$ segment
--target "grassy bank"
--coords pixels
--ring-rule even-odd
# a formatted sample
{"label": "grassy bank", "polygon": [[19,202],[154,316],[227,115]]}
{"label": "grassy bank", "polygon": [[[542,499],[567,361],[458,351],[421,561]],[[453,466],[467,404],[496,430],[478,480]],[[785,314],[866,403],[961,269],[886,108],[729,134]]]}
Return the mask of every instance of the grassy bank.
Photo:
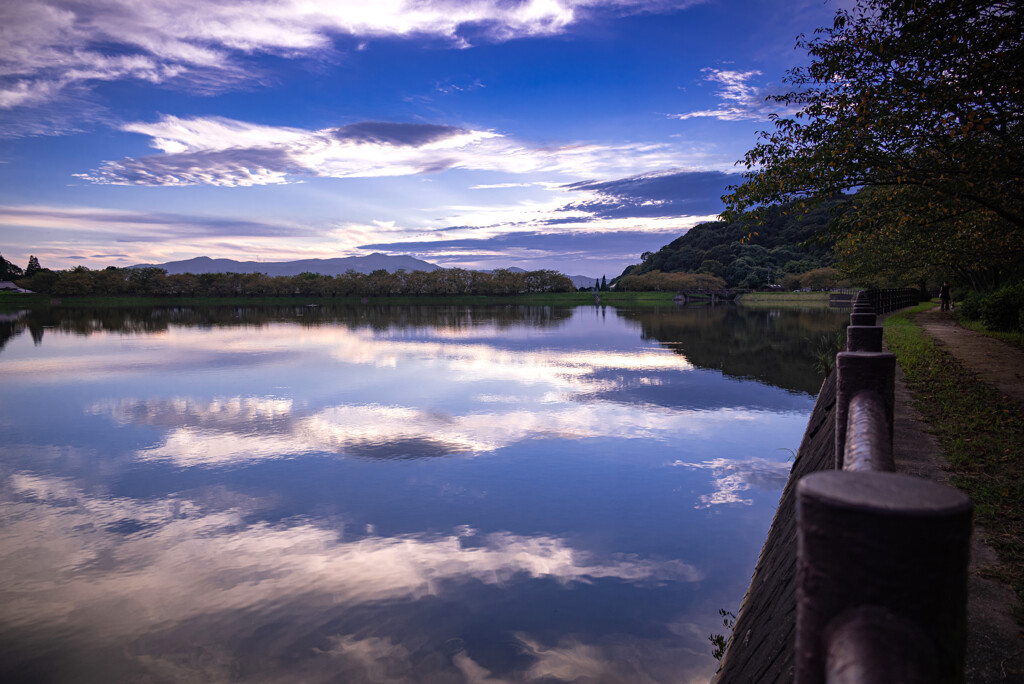
{"label": "grassy bank", "polygon": [[827,308],[829,304],[829,292],[756,292],[743,294],[738,297],[737,302],[745,307],[778,308],[813,308],[820,307]]}
{"label": "grassy bank", "polygon": [[1011,344],[1024,349],[1024,332],[1008,332],[994,331],[987,328],[981,321],[973,320],[968,320],[954,312],[957,321],[962,327]]}
{"label": "grassy bank", "polygon": [[[934,304],[927,303],[887,317],[884,324],[886,341],[904,371],[918,409],[929,423],[949,464],[951,483],[967,492],[975,500],[975,521],[985,528],[987,539],[999,555],[1002,566],[985,570],[1009,583],[1024,605],[1024,406],[981,381],[934,342],[913,320],[913,314],[931,308]],[[1024,618],[1018,605],[1017,621],[1024,624]]]}
{"label": "grassy bank", "polygon": [[48,306],[50,302],[50,297],[46,295],[28,294],[16,294],[0,293],[0,311],[8,311],[26,308],[44,306]]}
{"label": "grassy bank", "polygon": [[[585,292],[545,293],[505,296],[472,295],[460,296],[384,296],[331,298],[327,297],[78,297],[61,298],[60,305],[71,307],[130,307],[153,306],[295,306],[318,305],[358,305],[364,303],[374,305],[530,305],[575,306],[594,304],[594,294]],[[672,306],[673,293],[659,292],[602,292],[600,296],[600,304],[614,306]],[[50,306],[50,297],[19,300],[19,306]]]}

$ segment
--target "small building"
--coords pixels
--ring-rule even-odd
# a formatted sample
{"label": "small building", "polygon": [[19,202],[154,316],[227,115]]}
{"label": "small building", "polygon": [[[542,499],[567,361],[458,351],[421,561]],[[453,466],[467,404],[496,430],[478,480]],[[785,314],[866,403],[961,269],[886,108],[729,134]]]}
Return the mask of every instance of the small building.
{"label": "small building", "polygon": [[0,281],[0,292],[5,293],[28,294],[34,294],[34,292],[26,289],[20,288],[10,281]]}

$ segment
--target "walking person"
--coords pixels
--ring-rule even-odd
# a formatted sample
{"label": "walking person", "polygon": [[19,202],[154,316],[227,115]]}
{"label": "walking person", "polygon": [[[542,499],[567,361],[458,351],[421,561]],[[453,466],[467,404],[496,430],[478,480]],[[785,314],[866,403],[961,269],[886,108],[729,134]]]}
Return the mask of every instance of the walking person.
{"label": "walking person", "polygon": [[941,286],[939,292],[940,305],[941,311],[946,311],[950,310],[951,302],[951,298],[950,289],[946,281],[944,281]]}

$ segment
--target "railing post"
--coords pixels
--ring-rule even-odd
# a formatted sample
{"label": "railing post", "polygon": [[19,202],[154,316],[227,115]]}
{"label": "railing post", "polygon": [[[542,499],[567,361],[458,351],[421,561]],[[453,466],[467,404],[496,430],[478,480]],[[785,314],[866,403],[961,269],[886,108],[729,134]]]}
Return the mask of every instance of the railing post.
{"label": "railing post", "polygon": [[931,684],[939,679],[937,667],[938,660],[935,645],[919,625],[884,608],[873,605],[850,609],[831,621],[825,635],[826,652],[825,681],[829,684],[865,684],[871,682],[910,684]]}
{"label": "railing post", "polygon": [[854,301],[853,308],[850,317],[850,325],[859,326],[875,326],[877,321],[876,310],[872,304],[870,295],[863,291],[858,293]]}
{"label": "railing post", "polygon": [[847,351],[878,352],[882,351],[883,328],[879,326],[851,325],[847,327]]}
{"label": "railing post", "polygon": [[[971,500],[962,491],[934,482],[897,473],[824,471],[806,476],[797,485],[797,603],[796,684],[824,684],[830,646],[825,635],[841,638],[851,610],[867,606],[880,608],[914,625],[921,635],[906,638],[925,645],[913,651],[934,660],[935,676],[927,681],[956,684],[963,681],[966,631],[967,568],[971,527]],[[882,667],[880,678],[859,679],[863,684],[903,681]],[[864,672],[880,670],[865,662]],[[909,651],[889,657],[908,659]],[[844,661],[841,655],[832,664]]]}
{"label": "railing post", "polygon": [[885,399],[874,390],[866,389],[855,393],[850,397],[848,405],[845,442],[842,469],[848,471],[877,471],[894,472],[896,468],[893,457],[891,428],[892,422],[892,415],[887,416]]}
{"label": "railing post", "polygon": [[847,435],[850,400],[858,393],[864,391],[872,391],[877,393],[883,402],[886,425],[885,433],[891,451],[893,427],[895,384],[895,356],[890,353],[850,352],[839,352],[836,361],[836,409],[835,466],[838,471],[843,469]]}

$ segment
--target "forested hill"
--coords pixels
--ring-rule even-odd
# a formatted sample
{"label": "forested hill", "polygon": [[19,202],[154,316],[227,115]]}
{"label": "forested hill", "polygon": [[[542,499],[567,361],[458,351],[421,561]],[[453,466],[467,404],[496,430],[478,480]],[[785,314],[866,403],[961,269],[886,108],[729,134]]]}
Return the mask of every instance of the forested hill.
{"label": "forested hill", "polygon": [[650,273],[655,271],[668,272],[705,273],[720,277],[730,286],[756,288],[769,282],[778,283],[786,279],[790,286],[799,286],[799,275],[834,265],[830,242],[809,239],[824,232],[835,211],[848,202],[843,198],[821,204],[806,214],[783,213],[781,206],[770,211],[764,224],[752,227],[748,223],[719,221],[700,224],[656,252],[642,254],[642,263],[628,267],[620,277]]}

